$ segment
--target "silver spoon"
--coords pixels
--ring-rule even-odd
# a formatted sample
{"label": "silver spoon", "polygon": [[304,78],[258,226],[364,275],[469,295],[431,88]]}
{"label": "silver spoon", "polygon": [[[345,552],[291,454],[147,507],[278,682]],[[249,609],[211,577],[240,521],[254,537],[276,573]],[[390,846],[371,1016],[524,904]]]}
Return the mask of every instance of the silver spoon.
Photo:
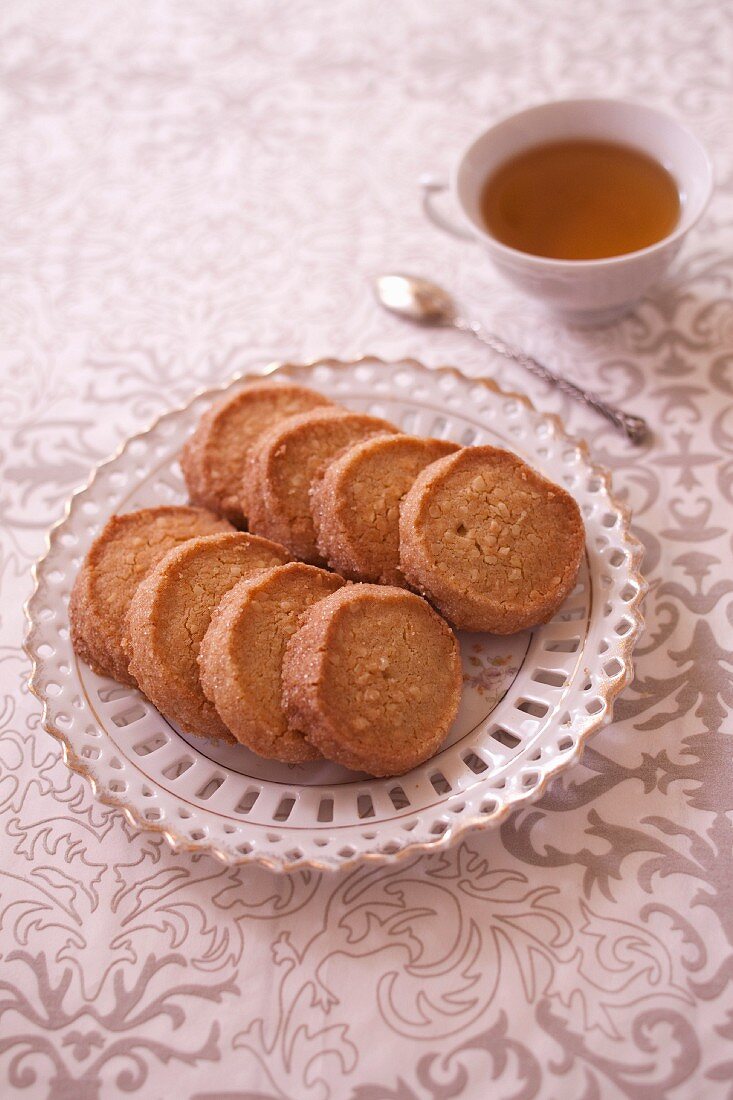
{"label": "silver spoon", "polygon": [[598,395],[582,388],[551,370],[532,357],[516,349],[494,334],[486,330],[478,323],[462,317],[450,295],[439,286],[419,277],[400,274],[387,274],[377,278],[374,286],[376,297],[383,307],[404,319],[427,325],[452,327],[471,334],[500,355],[516,362],[539,378],[554,385],[564,394],[592,408],[603,416],[635,443],[640,443],[649,433],[647,422],[641,417],[629,414],[607,403]]}

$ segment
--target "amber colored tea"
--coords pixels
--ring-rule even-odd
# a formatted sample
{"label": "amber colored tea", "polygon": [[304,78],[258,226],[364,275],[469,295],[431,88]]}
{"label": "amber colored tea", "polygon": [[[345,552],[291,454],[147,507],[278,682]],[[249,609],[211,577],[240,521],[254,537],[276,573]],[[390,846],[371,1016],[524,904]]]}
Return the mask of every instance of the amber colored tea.
{"label": "amber colored tea", "polygon": [[487,179],[481,195],[481,214],[488,230],[497,240],[522,252],[558,259],[581,260],[605,258],[640,250],[660,240],[673,230],[680,216],[680,196],[674,179],[660,163],[636,149],[612,142],[576,139],[537,145],[511,158]]}

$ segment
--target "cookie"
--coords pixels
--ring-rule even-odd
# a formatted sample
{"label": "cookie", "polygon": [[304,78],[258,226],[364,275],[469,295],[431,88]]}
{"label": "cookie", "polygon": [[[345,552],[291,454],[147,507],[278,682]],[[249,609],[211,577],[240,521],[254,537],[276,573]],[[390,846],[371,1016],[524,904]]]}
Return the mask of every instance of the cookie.
{"label": "cookie", "polygon": [[262,383],[252,385],[214,406],[203,415],[195,431],[183,448],[180,461],[191,501],[223,515],[237,527],[246,527],[246,516],[240,507],[242,472],[248,451],[259,436],[284,418],[322,406],[333,405],[325,396],[297,385]]}
{"label": "cookie", "polygon": [[466,448],[425,468],[403,499],[400,521],[400,558],[402,571],[410,583],[430,600],[456,628],[507,635],[549,621],[573,588],[584,549],[584,528],[578,505],[564,489],[555,485],[510,452],[487,446]]}
{"label": "cookie", "polygon": [[288,728],[282,707],[281,690],[282,657],[286,643],[298,627],[300,617],[307,608],[343,585],[344,581],[334,574],[302,563],[292,563],[270,569],[235,585],[225,596],[215,611],[201,646],[199,661],[202,688],[223,721],[239,742],[265,757],[291,763],[298,763],[318,758],[320,754],[295,728]]}
{"label": "cookie", "polygon": [[317,548],[309,498],[312,484],[320,472],[345,448],[357,441],[377,434],[394,433],[398,430],[385,420],[338,409],[323,409],[289,418],[263,435],[246,462],[242,490],[242,509],[249,517],[250,530],[282,543],[297,557],[317,565],[325,564]]}
{"label": "cookie", "polygon": [[205,737],[234,741],[233,737],[203,692],[199,678],[198,657],[201,642],[208,628],[213,610],[226,593],[239,581],[261,570],[285,563],[289,557],[284,548],[266,540],[243,533],[231,532],[192,540],[168,553],[148,575],[138,588],[131,602],[128,614],[129,644],[131,653],[130,668],[141,689],[166,718],[178,724],[184,731]]}
{"label": "cookie", "polygon": [[353,445],[328,465],[322,477],[315,484],[311,493],[311,508],[318,550],[329,565],[349,579],[402,586],[406,583],[399,567],[399,509],[401,500],[423,468],[438,459],[459,449],[453,442],[402,435],[373,437]]}
{"label": "cookie", "polygon": [[134,591],[147,572],[173,547],[193,537],[233,530],[228,523],[207,510],[192,507],[160,506],[111,517],[92,545],[76,578],[69,605],[71,636],[75,652],[99,674],[109,676],[122,683],[134,685],[135,681],[129,670],[129,660],[125,651],[126,615]]}
{"label": "cookie", "polygon": [[306,610],[300,627],[286,645],[282,674],[284,709],[291,728],[300,730],[325,757],[345,766],[379,776],[402,774],[434,754],[444,739],[456,715],[460,699],[462,675],[458,643],[451,629],[421,597],[396,587],[357,584],[345,586]]}

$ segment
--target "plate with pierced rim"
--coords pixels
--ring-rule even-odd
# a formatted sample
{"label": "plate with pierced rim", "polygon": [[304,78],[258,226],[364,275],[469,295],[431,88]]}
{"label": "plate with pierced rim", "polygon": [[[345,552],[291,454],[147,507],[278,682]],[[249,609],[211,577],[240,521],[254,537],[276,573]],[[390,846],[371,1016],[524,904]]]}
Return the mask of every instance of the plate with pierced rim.
{"label": "plate with pierced rim", "polygon": [[29,626],[24,646],[33,664],[30,688],[43,704],[43,727],[61,743],[67,766],[87,778],[101,801],[120,808],[134,826],[162,833],[174,849],[209,853],[229,864],[257,862],[278,871],[335,869],[364,859],[387,862],[444,847],[469,830],[495,826],[512,811],[538,798],[552,778],[578,760],[586,738],[610,720],[614,699],[632,677],[632,650],[642,628],[641,605],[646,586],[638,570],[643,548],[630,533],[628,511],[614,498],[608,472],[592,464],[586,445],[567,436],[558,418],[537,412],[525,397],[500,390],[491,380],[470,379],[453,368],[428,369],[413,359],[389,363],[367,356],[356,362],[321,360],[306,365],[274,364],[264,374],[275,384],[298,381],[355,410],[387,418],[411,434],[448,438],[463,445],[490,444],[508,448],[572,493],[580,505],[586,528],[586,552],[575,588],[550,623],[509,637],[460,633],[465,687],[459,713],[441,749],[429,760],[401,777],[375,779],[325,762],[291,766],[262,759],[242,746],[219,746],[176,730],[137,690],[97,675],[73,653],[68,628],[68,599],[77,571],[92,541],[112,513],[187,500],[177,455],[207,407],[253,379],[239,374],[223,386],[198,393],[187,405],[162,416],[147,430],[129,439],[69,500],[63,518],[49,531],[47,551],[35,568],[35,589],[26,607]]}

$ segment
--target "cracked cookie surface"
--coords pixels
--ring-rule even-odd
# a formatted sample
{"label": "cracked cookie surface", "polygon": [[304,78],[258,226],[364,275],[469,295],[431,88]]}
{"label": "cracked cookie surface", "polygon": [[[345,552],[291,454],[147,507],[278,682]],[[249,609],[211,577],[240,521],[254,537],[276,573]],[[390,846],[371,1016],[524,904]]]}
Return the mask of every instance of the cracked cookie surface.
{"label": "cracked cookie surface", "polygon": [[252,531],[282,543],[298,558],[316,565],[325,564],[317,547],[310,505],[310,489],[330,461],[356,441],[379,434],[397,433],[395,426],[377,417],[332,408],[314,411],[287,419],[262,436],[257,446],[252,449],[246,463],[242,486],[243,511],[247,513]]}
{"label": "cracked cookie surface", "polygon": [[234,742],[233,737],[202,690],[199,676],[198,657],[201,643],[216,605],[237,582],[260,571],[286,562],[290,558],[284,548],[267,540],[239,532],[193,539],[168,553],[142,582],[131,602],[128,617],[131,656],[130,667],[141,689],[164,716],[189,733]]}
{"label": "cracked cookie surface", "polygon": [[185,506],[160,506],[112,516],[92,545],[77,576],[71,595],[69,609],[71,637],[75,652],[99,674],[109,676],[122,683],[136,685],[129,669],[129,658],[126,649],[126,615],[134,592],[146,574],[170,549],[194,537],[233,530],[229,523],[205,509]]}
{"label": "cracked cookie surface", "polygon": [[302,613],[314,603],[340,588],[345,582],[338,575],[301,563],[293,563],[269,569],[252,578],[238,582],[224,597],[215,611],[201,646],[199,661],[202,687],[227,727],[241,743],[262,756],[290,763],[299,763],[319,758],[320,754],[297,729],[288,727],[282,705],[281,675],[283,654],[287,642],[297,629]]}
{"label": "cracked cookie surface", "polygon": [[512,453],[488,446],[468,447],[425,468],[403,499],[400,518],[400,565],[410,584],[423,594],[459,629],[509,634],[550,620],[573,587],[584,550],[585,534],[579,506],[563,488],[552,483]]}
{"label": "cracked cookie surface", "polygon": [[330,566],[349,579],[405,587],[406,582],[399,566],[399,514],[400,502],[422,469],[439,458],[458,451],[458,445],[449,441],[404,435],[376,437],[354,444],[327,466],[323,475],[315,484],[311,493],[311,507],[318,549]]}
{"label": "cracked cookie surface", "polygon": [[419,596],[396,587],[351,583],[312,606],[303,614],[302,623],[285,648],[282,679],[285,711],[290,725],[299,730],[331,761],[378,776],[402,774],[436,753],[457,713],[461,693],[462,671],[457,639],[446,622]]}
{"label": "cracked cookie surface", "polygon": [[333,403],[321,394],[298,385],[261,383],[249,386],[227,399],[217,403],[202,416],[196,429],[182,449],[180,462],[191,500],[224,516],[237,527],[245,527],[247,518],[241,507],[241,487],[244,464],[250,449],[261,435],[284,418],[322,406],[332,407]]}

